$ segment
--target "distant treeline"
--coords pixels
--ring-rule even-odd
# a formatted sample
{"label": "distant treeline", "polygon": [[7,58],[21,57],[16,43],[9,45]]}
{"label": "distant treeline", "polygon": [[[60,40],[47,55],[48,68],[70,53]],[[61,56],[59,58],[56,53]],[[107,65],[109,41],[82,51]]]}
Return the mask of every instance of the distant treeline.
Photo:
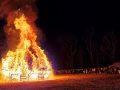
{"label": "distant treeline", "polygon": [[120,37],[113,31],[107,32],[101,35],[98,32],[97,37],[94,30],[89,30],[91,31],[87,32],[79,38],[79,37],[73,34],[59,36],[59,38],[57,40],[59,44],[61,54],[61,64],[63,64],[61,68],[64,69],[82,68],[101,67],[107,66],[114,63],[115,62],[120,62]]}

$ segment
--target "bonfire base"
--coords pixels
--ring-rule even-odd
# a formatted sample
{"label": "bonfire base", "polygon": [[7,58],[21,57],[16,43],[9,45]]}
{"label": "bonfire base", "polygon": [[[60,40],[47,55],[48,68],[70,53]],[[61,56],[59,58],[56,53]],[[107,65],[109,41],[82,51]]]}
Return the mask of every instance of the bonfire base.
{"label": "bonfire base", "polygon": [[15,73],[13,74],[9,74],[9,81],[31,81],[44,79],[44,74],[32,74],[34,73],[26,75],[20,75],[19,73]]}

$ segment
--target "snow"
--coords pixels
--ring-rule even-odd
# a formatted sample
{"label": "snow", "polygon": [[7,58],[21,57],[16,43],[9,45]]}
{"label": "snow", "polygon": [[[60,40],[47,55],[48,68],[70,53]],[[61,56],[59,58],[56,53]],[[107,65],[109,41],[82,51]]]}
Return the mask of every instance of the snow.
{"label": "snow", "polygon": [[110,90],[108,89],[112,90],[117,89],[119,90],[120,88],[120,74],[67,74],[63,75],[56,75],[53,80],[38,81],[26,82],[0,82],[0,90],[28,90],[57,90],[55,89],[60,90],[65,90],[67,89],[72,90],[70,89],[85,90],[92,89],[97,90],[95,89],[100,90],[107,90],[105,89]]}

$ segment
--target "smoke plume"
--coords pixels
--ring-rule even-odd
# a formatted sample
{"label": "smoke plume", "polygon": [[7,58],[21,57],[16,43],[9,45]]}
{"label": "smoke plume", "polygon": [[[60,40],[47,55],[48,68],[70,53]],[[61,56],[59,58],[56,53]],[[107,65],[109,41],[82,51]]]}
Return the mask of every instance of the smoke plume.
{"label": "smoke plume", "polygon": [[[0,0],[0,18],[4,18],[7,22],[7,23],[4,27],[4,31],[6,35],[7,40],[6,40],[8,45],[8,49],[13,50],[17,47],[16,46],[19,42],[19,30],[16,30],[13,24],[15,16],[15,11],[18,11],[16,10],[21,9],[22,12],[28,17],[30,21],[35,22],[35,20],[39,17],[37,16],[38,12],[38,11],[36,7],[36,0]],[[40,34],[40,38],[42,38],[37,40],[40,40],[44,38],[44,35],[42,31],[40,30],[38,31],[42,32]],[[33,22],[32,29],[33,27],[36,33],[38,30],[38,28],[34,24]]]}
{"label": "smoke plume", "polygon": [[37,0],[0,0],[0,17],[3,18],[7,18],[10,12],[12,12],[20,8],[21,9],[22,9],[24,13],[27,13],[25,14],[30,16],[28,17],[33,21],[35,21],[37,19],[37,15],[38,11],[37,10],[35,1]]}

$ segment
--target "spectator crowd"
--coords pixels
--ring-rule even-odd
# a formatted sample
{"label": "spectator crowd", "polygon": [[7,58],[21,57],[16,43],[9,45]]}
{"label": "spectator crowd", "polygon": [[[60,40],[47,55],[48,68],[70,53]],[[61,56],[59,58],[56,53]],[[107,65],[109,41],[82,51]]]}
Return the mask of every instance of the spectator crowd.
{"label": "spectator crowd", "polygon": [[54,74],[83,74],[96,73],[100,73],[113,74],[120,74],[120,67],[115,67],[117,68],[113,67],[106,67],[102,68],[92,68],[78,69],[72,69],[58,70],[54,70]]}

